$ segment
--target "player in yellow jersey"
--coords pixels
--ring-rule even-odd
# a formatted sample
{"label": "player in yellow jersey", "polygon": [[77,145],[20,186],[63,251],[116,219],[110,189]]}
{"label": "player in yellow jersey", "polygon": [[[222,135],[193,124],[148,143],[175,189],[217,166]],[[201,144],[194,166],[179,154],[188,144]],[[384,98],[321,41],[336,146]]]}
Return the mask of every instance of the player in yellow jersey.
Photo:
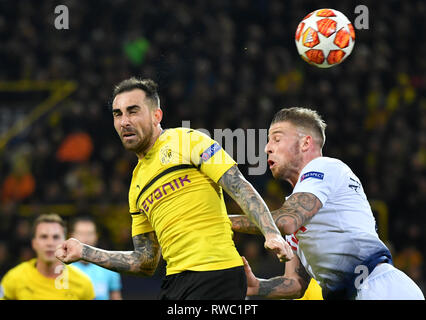
{"label": "player in yellow jersey", "polygon": [[92,283],[88,277],[76,267],[64,265],[55,258],[55,250],[58,245],[64,241],[66,230],[63,220],[56,214],[46,214],[38,217],[34,223],[32,245],[37,257],[22,263],[8,271],[2,279],[0,290],[0,298],[14,300],[93,300],[95,295]]}
{"label": "player in yellow jersey", "polygon": [[295,300],[323,300],[322,289],[318,283],[315,279],[311,278],[311,279],[307,288],[302,298]]}
{"label": "player in yellow jersey", "polygon": [[216,142],[200,132],[185,128],[163,130],[160,124],[163,115],[155,82],[148,79],[140,80],[132,78],[120,83],[114,90],[112,108],[114,126],[125,148],[136,153],[139,160],[133,172],[129,193],[129,207],[132,218],[133,251],[123,252],[101,250],[72,239],[67,240],[56,252],[57,258],[68,264],[81,259],[115,271],[134,273],[150,276],[156,271],[161,252],[167,264],[167,274],[163,282],[159,299],[245,299],[246,281],[242,260],[233,243],[231,225],[224,202],[222,188],[238,203],[244,212],[259,228],[265,238],[265,247],[275,252],[280,260],[286,261],[293,257],[292,251],[279,232],[266,205],[254,188],[243,177],[232,158]]}

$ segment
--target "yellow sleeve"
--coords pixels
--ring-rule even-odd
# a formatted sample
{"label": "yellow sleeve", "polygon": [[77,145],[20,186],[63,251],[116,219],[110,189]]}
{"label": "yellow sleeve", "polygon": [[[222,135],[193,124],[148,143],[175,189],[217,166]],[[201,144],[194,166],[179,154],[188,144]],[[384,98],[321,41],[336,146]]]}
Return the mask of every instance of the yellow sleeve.
{"label": "yellow sleeve", "polygon": [[14,278],[14,274],[12,270],[8,271],[2,279],[2,280],[0,284],[0,300],[16,300],[16,288],[15,286],[16,282]]}
{"label": "yellow sleeve", "polygon": [[89,283],[88,283],[86,292],[84,300],[94,300],[95,298],[95,293],[94,288],[92,282],[89,278]]}
{"label": "yellow sleeve", "polygon": [[236,164],[232,157],[221,147],[219,143],[207,136],[207,135],[196,130],[191,130],[190,137],[191,162],[201,169],[199,170],[208,176],[216,183],[226,171]]}
{"label": "yellow sleeve", "polygon": [[154,230],[149,221],[145,213],[142,212],[137,214],[132,214],[132,237],[136,236],[137,235],[149,232],[154,231]]}
{"label": "yellow sleeve", "polygon": [[295,299],[298,300],[323,300],[322,291],[321,287],[319,285],[316,281],[315,279],[311,278],[311,280],[305,293],[303,297],[299,299]]}

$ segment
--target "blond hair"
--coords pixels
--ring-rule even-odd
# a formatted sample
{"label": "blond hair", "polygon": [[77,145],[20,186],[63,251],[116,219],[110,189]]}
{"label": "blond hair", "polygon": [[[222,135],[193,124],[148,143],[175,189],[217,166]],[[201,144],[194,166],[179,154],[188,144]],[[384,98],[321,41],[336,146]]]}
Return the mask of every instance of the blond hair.
{"label": "blond hair", "polygon": [[303,129],[313,133],[313,137],[321,148],[324,146],[326,138],[325,134],[326,124],[318,113],[314,110],[306,108],[298,107],[294,107],[290,108],[284,108],[279,111],[274,115],[271,125],[280,122],[286,121],[291,123],[295,126],[303,130]]}

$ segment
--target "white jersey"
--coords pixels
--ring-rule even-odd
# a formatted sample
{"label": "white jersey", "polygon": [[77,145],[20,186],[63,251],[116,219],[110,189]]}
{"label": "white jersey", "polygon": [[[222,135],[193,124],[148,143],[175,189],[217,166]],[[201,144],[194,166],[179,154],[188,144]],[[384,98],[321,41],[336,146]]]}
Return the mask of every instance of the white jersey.
{"label": "white jersey", "polygon": [[303,192],[313,194],[322,202],[322,208],[302,227],[295,234],[285,237],[299,257],[306,270],[320,285],[325,293],[338,290],[344,280],[354,275],[355,268],[377,252],[388,251],[385,245],[379,238],[376,232],[374,217],[361,183],[357,177],[346,164],[337,159],[326,157],[319,157],[309,162],[302,170],[292,194]]}

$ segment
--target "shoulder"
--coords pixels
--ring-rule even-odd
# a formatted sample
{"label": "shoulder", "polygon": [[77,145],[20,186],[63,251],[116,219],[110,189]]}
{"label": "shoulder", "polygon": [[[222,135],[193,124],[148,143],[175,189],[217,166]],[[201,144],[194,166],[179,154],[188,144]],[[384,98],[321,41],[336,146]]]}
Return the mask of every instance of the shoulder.
{"label": "shoulder", "polygon": [[21,263],[11,269],[1,278],[0,287],[0,300],[5,299],[6,294],[10,298],[14,297],[14,293],[17,288],[28,280],[27,275],[32,274],[30,268],[32,268],[31,265],[35,263],[35,259],[34,259]]}
{"label": "shoulder", "polygon": [[165,130],[164,131],[163,135],[168,136],[178,136],[184,138],[198,139],[202,138],[211,139],[211,138],[207,131],[206,132],[202,131],[202,129],[198,130],[190,128],[180,127],[176,128],[173,128]]}
{"label": "shoulder", "polygon": [[23,262],[19,264],[11,269],[4,275],[3,279],[9,279],[17,277],[19,277],[23,274],[27,274],[30,268],[34,268],[31,266],[35,264],[35,259],[31,259],[31,260]]}
{"label": "shoulder", "polygon": [[301,174],[301,178],[303,178],[303,175],[309,174],[313,175],[316,173],[322,175],[326,173],[331,174],[336,174],[345,171],[350,171],[350,169],[344,162],[340,160],[335,158],[325,157],[319,157],[310,161],[302,170]]}
{"label": "shoulder", "polygon": [[172,128],[164,130],[158,139],[159,139],[159,145],[163,148],[164,146],[168,146],[172,149],[177,148],[182,151],[181,149],[185,150],[185,146],[192,148],[199,144],[211,143],[212,140],[208,134],[195,129],[180,127],[178,128]]}

